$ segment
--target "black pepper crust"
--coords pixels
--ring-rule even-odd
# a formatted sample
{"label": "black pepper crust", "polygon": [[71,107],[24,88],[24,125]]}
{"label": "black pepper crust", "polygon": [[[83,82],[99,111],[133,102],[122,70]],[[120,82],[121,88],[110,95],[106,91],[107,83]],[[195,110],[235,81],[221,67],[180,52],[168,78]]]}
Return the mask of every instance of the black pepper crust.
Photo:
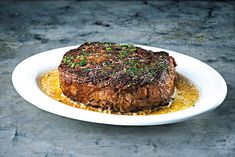
{"label": "black pepper crust", "polygon": [[157,84],[164,79],[165,73],[169,73],[169,64],[172,59],[175,67],[176,65],[174,59],[167,53],[162,51],[157,53],[152,51],[143,49],[129,44],[119,44],[108,42],[88,42],[83,44],[79,47],[75,49],[69,51],[65,54],[61,63],[59,66],[59,70],[69,74],[73,74],[74,79],[79,83],[89,83],[96,84],[99,88],[110,86],[117,90],[126,89],[132,89],[138,86],[143,86],[149,84]]}

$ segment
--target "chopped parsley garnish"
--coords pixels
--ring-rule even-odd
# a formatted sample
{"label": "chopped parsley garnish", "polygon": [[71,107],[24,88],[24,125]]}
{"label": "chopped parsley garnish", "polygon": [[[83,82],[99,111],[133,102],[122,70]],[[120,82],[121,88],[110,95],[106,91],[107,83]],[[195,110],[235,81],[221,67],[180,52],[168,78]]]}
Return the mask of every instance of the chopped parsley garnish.
{"label": "chopped parsley garnish", "polygon": [[[102,50],[98,48],[79,49],[77,55],[74,55],[74,53],[68,55],[63,58],[63,63],[72,68],[81,69],[88,74],[89,73],[97,73],[97,76],[106,76],[115,78],[115,77],[119,78],[119,76],[132,77],[136,81],[139,79],[144,79],[145,81],[152,82],[156,81],[159,74],[163,71],[168,69],[168,62],[161,53],[160,55],[156,57],[153,54],[153,57],[146,57],[146,55],[141,53],[141,49],[137,51],[138,48],[131,44],[115,44],[106,42],[102,44]],[[90,49],[92,49],[92,54],[96,57],[90,56]],[[97,66],[94,68],[93,66],[97,59]],[[92,65],[90,68],[87,63],[91,63]],[[118,72],[122,70],[122,73]],[[101,56],[104,55],[105,57]]]}
{"label": "chopped parsley garnish", "polygon": [[130,44],[124,44],[120,45],[121,48],[126,49],[130,47],[132,47],[132,45]]}
{"label": "chopped parsley garnish", "polygon": [[106,48],[107,51],[111,51],[113,49],[110,47],[106,47]]}
{"label": "chopped parsley garnish", "polygon": [[121,58],[121,60],[128,56],[128,51],[120,51],[119,55],[118,56],[120,60]]}
{"label": "chopped parsley garnish", "polygon": [[90,54],[88,52],[87,53],[85,49],[82,49],[82,56],[89,56]]}
{"label": "chopped parsley garnish", "polygon": [[80,66],[84,66],[87,65],[87,60],[84,56],[81,61],[79,63]]}
{"label": "chopped parsley garnish", "polygon": [[[79,55],[74,58],[73,56],[65,56],[63,59],[63,63],[69,66],[69,67],[73,68],[79,65],[79,66],[83,66],[87,65],[87,60],[85,56],[83,55]],[[78,62],[75,60],[77,59],[81,60]]]}
{"label": "chopped parsley garnish", "polygon": [[122,45],[118,45],[120,46],[120,51],[118,55],[119,59],[123,60],[125,58],[129,56],[135,56],[135,51],[137,50],[135,46],[131,44],[126,44]]}
{"label": "chopped parsley garnish", "polygon": [[73,56],[65,56],[63,59],[63,63],[68,64],[72,62],[73,58]]}
{"label": "chopped parsley garnish", "polygon": [[84,68],[83,70],[87,72],[91,71],[91,69],[89,68]]}
{"label": "chopped parsley garnish", "polygon": [[113,77],[116,73],[114,70],[112,73],[112,75]]}
{"label": "chopped parsley garnish", "polygon": [[125,45],[120,45],[121,48],[128,51],[132,52],[136,51],[136,47],[134,45],[130,44],[123,44]]}
{"label": "chopped parsley garnish", "polygon": [[132,76],[133,76],[139,73],[140,72],[139,68],[140,69],[138,66],[140,65],[138,64],[137,60],[133,59],[129,59],[125,62],[126,68],[122,69],[124,70],[124,72],[128,73]]}
{"label": "chopped parsley garnish", "polygon": [[111,51],[112,49],[112,45],[114,44],[110,43],[105,43],[104,46],[106,51]]}
{"label": "chopped parsley garnish", "polygon": [[114,44],[110,42],[106,42],[104,45],[105,47],[109,47],[113,45]]}
{"label": "chopped parsley garnish", "polygon": [[77,65],[76,64],[74,61],[71,65],[72,69],[73,68]]}

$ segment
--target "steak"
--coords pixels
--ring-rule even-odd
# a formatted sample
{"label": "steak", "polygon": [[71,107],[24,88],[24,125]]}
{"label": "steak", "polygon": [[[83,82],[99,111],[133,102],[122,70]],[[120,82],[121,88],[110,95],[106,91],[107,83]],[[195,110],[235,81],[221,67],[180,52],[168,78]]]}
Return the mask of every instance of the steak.
{"label": "steak", "polygon": [[72,100],[90,106],[103,109],[107,109],[112,111],[124,113],[156,109],[162,106],[168,105],[172,98],[174,91],[176,77],[176,73],[175,69],[176,63],[173,57],[169,56],[169,54],[165,52],[155,52],[148,50],[129,44],[119,44],[107,42],[99,43],[101,42],[88,42],[83,44],[79,47],[66,52],[58,68],[59,72],[60,87],[61,87],[63,94]]}

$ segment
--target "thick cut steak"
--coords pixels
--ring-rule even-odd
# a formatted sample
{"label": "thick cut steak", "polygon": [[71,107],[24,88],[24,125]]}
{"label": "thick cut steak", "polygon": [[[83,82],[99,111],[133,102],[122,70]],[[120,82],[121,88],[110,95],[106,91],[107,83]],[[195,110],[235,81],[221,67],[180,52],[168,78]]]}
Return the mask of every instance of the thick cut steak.
{"label": "thick cut steak", "polygon": [[88,42],[75,49],[68,51],[64,56],[59,67],[59,72],[60,86],[64,95],[77,102],[103,109],[107,109],[123,113],[154,109],[161,107],[159,106],[167,105],[171,99],[174,92],[174,88],[176,79],[176,73],[175,68],[176,64],[174,58],[165,52],[154,52],[137,47],[129,44],[125,45],[106,42],[102,43],[98,42]]}

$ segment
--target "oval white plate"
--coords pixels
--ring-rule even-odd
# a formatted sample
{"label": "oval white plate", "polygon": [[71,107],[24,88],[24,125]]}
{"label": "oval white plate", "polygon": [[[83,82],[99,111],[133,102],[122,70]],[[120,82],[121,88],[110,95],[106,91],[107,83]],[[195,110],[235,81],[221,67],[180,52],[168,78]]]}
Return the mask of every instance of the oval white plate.
{"label": "oval white plate", "polygon": [[15,88],[20,95],[26,100],[41,109],[52,113],[66,117],[84,121],[104,124],[137,126],[146,125],[158,125],[179,122],[214,109],[222,103],[226,96],[227,92],[227,88],[226,83],[219,73],[209,66],[198,60],[188,56],[179,53],[164,49],[146,46],[137,45],[137,46],[154,51],[165,51],[175,58],[177,65],[177,72],[178,72],[186,76],[197,85],[200,91],[200,99],[195,105],[195,106],[187,109],[172,113],[157,115],[137,116],[117,115],[94,112],[68,106],[49,97],[42,92],[39,87],[37,81],[39,75],[53,69],[57,68],[65,52],[71,49],[78,47],[79,45],[66,47],[52,50],[37,54],[26,59],[16,66],[12,75],[12,81]]}

